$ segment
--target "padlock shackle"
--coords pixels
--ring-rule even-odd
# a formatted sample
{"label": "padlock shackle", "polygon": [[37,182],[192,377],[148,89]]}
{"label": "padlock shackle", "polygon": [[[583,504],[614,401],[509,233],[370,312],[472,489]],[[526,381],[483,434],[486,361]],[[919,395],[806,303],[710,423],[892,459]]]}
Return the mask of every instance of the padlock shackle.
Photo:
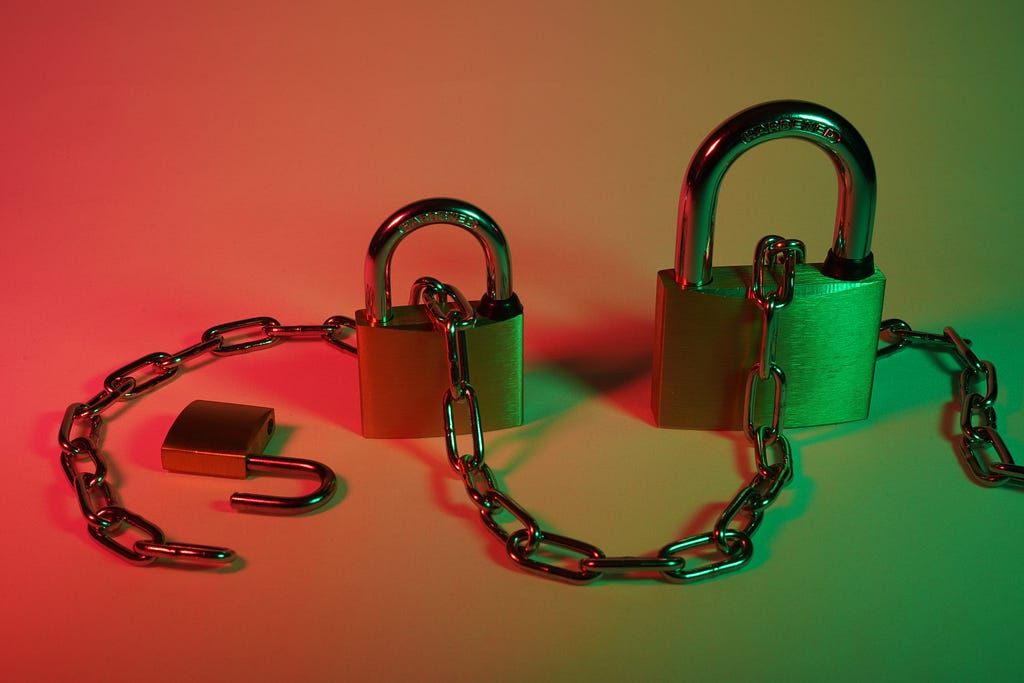
{"label": "padlock shackle", "polygon": [[507,242],[501,230],[494,220],[480,209],[464,201],[448,198],[433,198],[414,202],[400,209],[386,219],[371,239],[365,263],[364,276],[366,316],[371,325],[386,325],[392,315],[390,270],[392,257],[397,246],[407,235],[424,226],[435,224],[447,224],[462,228],[474,236],[483,248],[486,260],[487,288],[477,312],[494,319],[501,319],[521,313],[522,309],[512,288],[511,258]]}
{"label": "padlock shackle", "polygon": [[829,155],[837,172],[839,188],[834,240],[825,263],[824,274],[843,280],[861,280],[875,272],[871,247],[876,194],[876,176],[872,157],[864,140],[850,123],[834,111],[813,103],[798,101],[774,101],[748,108],[724,122],[707,137],[696,151],[688,167],[681,191],[678,216],[675,279],[683,287],[698,287],[711,282],[712,255],[716,204],[722,180],[730,165],[747,150],[766,141],[788,137],[803,139],[815,144]]}

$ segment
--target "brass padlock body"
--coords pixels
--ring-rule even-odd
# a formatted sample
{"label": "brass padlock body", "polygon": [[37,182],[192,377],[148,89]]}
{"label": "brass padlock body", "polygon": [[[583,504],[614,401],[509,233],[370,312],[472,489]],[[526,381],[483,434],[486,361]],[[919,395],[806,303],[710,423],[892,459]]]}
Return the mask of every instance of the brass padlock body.
{"label": "brass padlock body", "polygon": [[[422,305],[392,307],[393,317],[386,327],[370,325],[364,309],[356,313],[356,329],[359,352],[359,370],[363,436],[374,438],[396,438],[443,435],[442,401],[449,379],[443,335],[436,330]],[[478,314],[475,326],[466,331],[466,347],[469,375],[477,394],[482,425],[485,430],[500,429],[521,425],[523,417],[523,314],[502,321],[493,321]],[[456,430],[464,434],[469,428],[467,411],[456,410]],[[475,311],[481,302],[472,300],[471,304]]]}
{"label": "brass padlock body", "polygon": [[[672,268],[658,272],[652,405],[657,425],[664,427],[696,429],[739,430],[747,425],[742,403],[747,375],[756,358],[761,317],[755,303],[746,296],[751,280],[751,267],[713,267],[711,283],[697,288],[679,288]],[[785,373],[787,384],[784,426],[792,427],[862,420],[868,415],[885,281],[884,275],[876,268],[873,275],[858,281],[840,281],[822,274],[822,264],[797,265],[793,302],[775,314],[780,318],[775,360]],[[767,383],[757,396],[755,423],[771,424],[772,387]]]}
{"label": "brass padlock body", "polygon": [[162,465],[167,471],[245,479],[247,475],[247,456],[262,453],[275,429],[274,410],[270,408],[203,400],[195,400],[183,409],[170,428],[161,449]]}

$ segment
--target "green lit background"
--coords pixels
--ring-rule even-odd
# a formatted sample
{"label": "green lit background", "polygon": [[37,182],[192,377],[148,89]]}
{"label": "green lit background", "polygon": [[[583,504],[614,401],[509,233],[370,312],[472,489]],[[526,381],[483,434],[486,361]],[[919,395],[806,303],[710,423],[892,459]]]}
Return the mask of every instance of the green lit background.
{"label": "green lit background", "polygon": [[[1019,462],[1024,460],[1022,317],[1024,10],[1010,2],[710,3],[669,2],[25,3],[0,8],[2,290],[8,332],[2,336],[7,465],[0,654],[11,680],[610,680],[1015,680],[1014,644],[1022,638],[1024,491],[983,489],[969,481],[955,454],[951,362],[911,350],[879,364],[869,421],[794,432],[796,479],[765,516],[748,569],[695,587],[618,579],[579,589],[518,572],[483,527],[446,462],[442,440],[366,441],[359,436],[356,363],[323,344],[291,344],[197,368],[110,418],[105,442],[121,502],[159,524],[171,539],[231,546],[245,558],[233,572],[130,567],[92,542],[59,466],[54,434],[66,404],[93,396],[109,371],[148,352],[181,350],[216,322],[272,314],[286,324],[312,323],[362,307],[362,256],[379,221],[410,200],[437,195],[460,197],[483,208],[501,224],[512,246],[515,287],[526,308],[527,425],[488,436],[488,459],[511,494],[551,530],[594,543],[610,554],[644,554],[711,525],[718,510],[752,474],[752,456],[738,435],[657,430],[647,409],[656,271],[672,266],[679,185],[692,151],[718,122],[753,103],[802,98],[832,107],[856,125],[873,151],[880,186],[873,251],[889,282],[884,311],[930,331],[952,323],[1000,370],[999,427]],[[164,473],[158,446],[176,414],[195,397],[273,406],[282,429],[271,450],[327,462],[344,482],[342,500],[320,513],[290,520],[228,513],[224,503],[236,482]],[[769,231],[803,239],[813,260],[822,259],[832,237],[836,180],[829,160],[811,145],[783,140],[758,147],[730,169],[718,205],[716,263],[747,263],[758,238]],[[460,231],[438,227],[405,240],[394,264],[397,299],[418,275],[436,275],[477,296],[484,283],[479,248]],[[271,490],[275,482],[261,477],[243,490]]]}

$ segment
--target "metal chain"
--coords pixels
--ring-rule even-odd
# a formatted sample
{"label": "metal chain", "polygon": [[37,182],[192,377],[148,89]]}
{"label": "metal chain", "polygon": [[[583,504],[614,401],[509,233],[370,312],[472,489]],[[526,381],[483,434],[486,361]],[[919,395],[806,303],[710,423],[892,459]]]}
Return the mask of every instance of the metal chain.
{"label": "metal chain", "polygon": [[[881,322],[880,337],[891,340],[889,344],[878,351],[878,358],[884,358],[910,346],[924,347],[953,354],[961,366],[956,394],[960,412],[960,432],[959,452],[970,476],[982,486],[995,487],[1009,483],[1024,487],[1024,466],[1015,463],[1005,442],[997,429],[995,403],[998,389],[995,365],[987,360],[981,360],[970,347],[970,340],[965,340],[951,327],[945,327],[942,334],[926,333],[913,330],[909,324],[900,319],[888,319]],[[984,454],[989,449],[995,452],[998,462]],[[984,389],[978,390],[983,381]]]}
{"label": "metal chain", "polygon": [[[725,507],[711,531],[677,540],[661,548],[655,556],[607,556],[600,548],[577,539],[543,530],[535,517],[500,487],[491,468],[485,463],[484,441],[477,402],[465,356],[465,333],[473,325],[472,310],[460,303],[465,300],[454,289],[431,278],[422,278],[413,293],[413,299],[423,298],[436,328],[443,332],[453,385],[445,393],[442,401],[448,461],[455,473],[462,478],[468,497],[477,507],[485,528],[503,544],[510,559],[524,569],[574,583],[587,583],[606,574],[635,574],[656,572],[669,581],[681,583],[694,582],[737,569],[749,561],[753,551],[751,537],[760,525],[765,509],[775,501],[784,486],[792,479],[792,446],[782,430],[785,401],[785,374],[774,360],[777,331],[775,313],[792,301],[795,264],[803,259],[803,243],[770,235],[761,241],[755,255],[754,277],[749,294],[762,313],[762,332],[758,358],[748,374],[744,410],[748,418],[746,432],[754,451],[755,475]],[[771,424],[758,424],[755,418],[756,395],[760,381],[774,381],[774,397]],[[471,454],[459,454],[454,416],[454,404],[466,402],[472,438]],[[783,266],[782,281],[774,291],[765,290],[765,276],[777,263]],[[504,511],[519,525],[511,531],[497,517]],[[704,558],[704,562],[693,568],[687,567],[686,553]],[[719,557],[708,561],[707,550],[718,553]]]}
{"label": "metal chain", "polygon": [[[668,543],[653,556],[607,556],[598,546],[542,529],[534,517],[500,487],[484,456],[485,446],[476,392],[471,382],[466,350],[466,331],[476,324],[473,309],[458,290],[433,278],[420,278],[413,287],[412,302],[423,301],[436,327],[443,333],[450,380],[442,401],[448,463],[462,481],[487,530],[503,543],[510,558],[524,569],[575,583],[587,583],[607,574],[658,573],[671,582],[688,583],[719,575],[746,565],[753,553],[752,539],[767,509],[793,477],[793,450],[782,430],[787,377],[775,361],[778,312],[793,300],[796,264],[803,260],[804,246],[798,241],[768,235],[757,246],[749,295],[762,315],[761,333],[757,359],[748,372],[744,399],[745,433],[753,449],[756,472],[722,511],[711,531]],[[76,495],[90,535],[111,551],[132,562],[145,565],[161,558],[174,561],[231,562],[235,552],[225,547],[168,542],[159,526],[118,504],[101,447],[104,414],[113,404],[135,398],[171,380],[185,365],[208,354],[216,357],[255,351],[289,339],[320,339],[353,355],[357,349],[342,340],[339,334],[356,326],[351,317],[333,316],[320,325],[283,326],[270,317],[247,318],[206,329],[198,342],[174,354],[150,353],[109,373],[101,390],[87,401],[68,405],[58,431],[61,466]],[[960,407],[960,453],[970,474],[982,485],[1024,484],[1024,466],[1016,464],[996,427],[997,380],[994,364],[980,359],[950,326],[940,335],[915,331],[903,320],[891,319],[881,323],[880,335],[892,341],[877,352],[880,359],[909,346],[926,346],[953,353],[961,364],[957,396]],[[467,404],[473,452],[460,456],[455,425],[455,406]],[[759,384],[770,380],[774,385],[769,424],[756,420]],[[781,265],[783,272],[775,290],[765,290],[766,275]],[[701,565],[689,569],[684,553],[705,559]],[[506,512],[519,526],[510,532],[507,521],[495,519]],[[133,530],[139,540],[124,542],[120,536]],[[999,461],[983,456],[985,449],[993,449]],[[228,334],[244,337],[227,343]],[[708,551],[720,555],[708,560]]]}
{"label": "metal chain", "polygon": [[[265,317],[248,318],[212,327],[204,332],[199,342],[174,354],[159,352],[148,354],[110,373],[104,381],[102,390],[85,402],[70,404],[65,411],[58,433],[61,466],[76,495],[91,536],[111,551],[134,563],[148,564],[160,558],[178,561],[232,562],[235,552],[225,547],[167,542],[162,530],[153,523],[119,504],[107,476],[108,467],[101,450],[102,413],[118,402],[133,399],[169,381],[187,364],[205,355],[226,356],[267,348],[287,339],[321,339],[346,352],[355,354],[355,348],[339,338],[340,331],[355,328],[354,320],[343,316],[333,316],[320,325],[282,326],[275,318]],[[121,537],[131,530],[142,539],[126,543]],[[248,337],[227,343],[228,334]]]}

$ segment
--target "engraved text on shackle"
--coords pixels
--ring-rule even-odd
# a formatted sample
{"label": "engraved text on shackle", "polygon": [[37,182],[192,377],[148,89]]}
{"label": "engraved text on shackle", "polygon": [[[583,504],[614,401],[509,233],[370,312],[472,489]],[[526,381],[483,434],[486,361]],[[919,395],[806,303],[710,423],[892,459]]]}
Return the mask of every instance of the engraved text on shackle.
{"label": "engraved text on shackle", "polygon": [[790,130],[802,130],[819,136],[832,143],[841,143],[841,137],[838,131],[816,120],[805,118],[791,118],[787,117],[761,123],[748,129],[742,133],[741,139],[748,143],[769,134]]}
{"label": "engraved text on shackle", "polygon": [[422,213],[412,217],[403,222],[399,227],[400,231],[405,232],[409,229],[432,223],[441,223],[460,224],[472,229],[476,227],[477,221],[474,217],[465,213],[457,211],[439,210]]}

